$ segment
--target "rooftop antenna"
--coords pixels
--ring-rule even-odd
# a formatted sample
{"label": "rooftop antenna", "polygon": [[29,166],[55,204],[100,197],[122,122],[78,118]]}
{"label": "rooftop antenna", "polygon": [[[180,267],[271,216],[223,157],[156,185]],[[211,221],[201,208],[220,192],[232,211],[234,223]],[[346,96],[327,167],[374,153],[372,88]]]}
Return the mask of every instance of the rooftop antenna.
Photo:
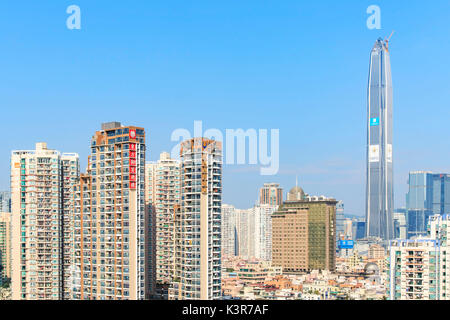
{"label": "rooftop antenna", "polygon": [[392,31],[391,35],[385,40],[387,50],[388,48],[389,50],[389,42],[391,38],[395,32],[396,31]]}
{"label": "rooftop antenna", "polygon": [[296,175],[296,187],[298,187],[298,175]]}

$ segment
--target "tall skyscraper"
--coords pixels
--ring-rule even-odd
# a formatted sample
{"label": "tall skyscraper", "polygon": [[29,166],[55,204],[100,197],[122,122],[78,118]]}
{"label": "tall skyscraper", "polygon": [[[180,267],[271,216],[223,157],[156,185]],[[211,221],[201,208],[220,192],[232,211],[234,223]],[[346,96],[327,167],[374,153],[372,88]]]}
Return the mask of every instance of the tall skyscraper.
{"label": "tall skyscraper", "polygon": [[161,284],[171,284],[173,274],[174,252],[173,244],[174,238],[174,206],[180,204],[181,198],[181,188],[180,161],[171,158],[169,153],[163,152],[157,162],[148,162],[146,165],[146,182],[147,186],[146,191],[148,204],[153,208],[155,216],[156,248],[156,281]]}
{"label": "tall skyscraper", "polygon": [[408,185],[409,189],[406,195],[407,225],[408,238],[421,235],[426,235],[426,230],[428,219],[428,217],[432,215],[432,195],[433,191],[432,174],[429,172],[419,171],[409,172]]}
{"label": "tall skyscraper", "polygon": [[433,192],[432,199],[432,207],[433,215],[440,214],[442,215],[450,213],[450,174],[441,173],[437,173],[432,175],[432,179],[433,189],[432,194]]}
{"label": "tall skyscraper", "polygon": [[11,212],[11,193],[8,191],[2,191],[4,192],[0,192],[0,212]]}
{"label": "tall skyscraper", "polygon": [[0,272],[0,283],[7,279],[10,279],[11,275],[11,227],[11,214],[8,212],[0,212]]}
{"label": "tall skyscraper", "polygon": [[[78,173],[78,154],[62,154],[55,150],[47,149],[46,143],[36,143],[36,150],[26,151],[13,151],[11,158],[11,180],[12,202],[11,227],[11,266],[12,298],[30,300],[62,300],[69,288],[65,286],[66,270],[70,264],[70,249],[66,247],[71,243],[69,226],[71,218],[66,215],[70,215],[73,193],[71,186]],[[74,166],[68,166],[67,161],[74,161]]]}
{"label": "tall skyscraper", "polygon": [[425,235],[429,217],[438,214],[442,215],[450,212],[450,175],[441,173],[435,174],[431,172],[421,171],[413,171],[409,173],[408,184],[408,192],[406,195],[406,220],[407,224],[408,238],[421,235]]}
{"label": "tall skyscraper", "polygon": [[175,267],[174,280],[169,291],[169,299],[192,300],[205,300],[220,299],[221,295],[221,209],[222,203],[221,199],[222,191],[222,146],[221,142],[203,138],[194,138],[182,142],[180,151],[182,168],[181,166],[182,197],[181,206],[175,216]]}
{"label": "tall skyscraper", "polygon": [[392,85],[390,60],[390,56],[388,48],[388,42],[378,38],[373,48],[370,57],[369,80],[368,84],[367,131],[367,174],[366,197],[366,235],[369,237],[378,237],[385,240],[393,239],[393,158],[392,135],[393,94]]}
{"label": "tall skyscraper", "polygon": [[260,197],[259,204],[266,204],[274,206],[278,206],[282,204],[283,200],[283,190],[278,183],[264,183],[263,187],[260,190]]}
{"label": "tall skyscraper", "polygon": [[148,209],[145,205],[145,133],[143,128],[132,126],[123,126],[118,122],[102,124],[102,130],[96,132],[91,141],[91,154],[88,159],[87,173],[81,175],[79,183],[75,186],[74,235],[74,249],[73,299],[90,300],[141,300],[151,295],[152,286],[150,282],[152,278],[148,275],[148,252],[150,246],[148,228],[149,218]]}
{"label": "tall skyscraper", "polygon": [[338,201],[337,205],[336,206],[336,241],[339,241],[342,237],[346,237],[343,235],[345,234],[344,225],[345,218],[344,213],[344,205],[343,201]]}
{"label": "tall skyscraper", "polygon": [[335,230],[336,216],[336,200],[323,197],[308,197],[303,200],[295,201],[285,201],[272,216],[272,264],[275,266],[282,266],[285,273],[299,273],[314,270],[335,270],[336,244]]}

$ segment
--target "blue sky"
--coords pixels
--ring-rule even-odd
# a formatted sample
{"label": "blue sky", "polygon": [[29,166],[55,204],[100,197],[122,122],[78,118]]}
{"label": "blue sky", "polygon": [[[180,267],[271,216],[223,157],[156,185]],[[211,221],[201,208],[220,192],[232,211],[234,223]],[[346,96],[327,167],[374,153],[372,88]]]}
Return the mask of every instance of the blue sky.
{"label": "blue sky", "polygon": [[[263,182],[279,182],[287,190],[295,184],[295,176],[299,175],[299,183],[309,194],[322,194],[344,200],[347,213],[364,214],[366,118],[366,91],[369,54],[375,40],[396,31],[390,43],[394,93],[394,159],[396,207],[403,206],[408,170],[450,171],[449,124],[450,62],[449,1],[324,1],[118,1],[8,1],[0,2],[0,105],[1,109],[0,190],[9,188],[9,157],[12,149],[32,149],[36,141],[47,141],[51,148],[80,154],[84,172],[91,134],[105,121],[120,121],[124,124],[145,126],[148,137],[149,160],[156,160],[161,151],[170,151],[174,144],[169,138],[173,130],[179,128],[193,129],[193,120],[202,120],[204,128],[280,129],[280,173],[272,177],[260,176],[258,166],[227,166],[224,171],[224,201],[245,209],[252,205]],[[66,8],[73,3],[81,8],[82,30],[68,30]],[[371,3],[381,7],[381,30],[368,30],[366,9]]]}

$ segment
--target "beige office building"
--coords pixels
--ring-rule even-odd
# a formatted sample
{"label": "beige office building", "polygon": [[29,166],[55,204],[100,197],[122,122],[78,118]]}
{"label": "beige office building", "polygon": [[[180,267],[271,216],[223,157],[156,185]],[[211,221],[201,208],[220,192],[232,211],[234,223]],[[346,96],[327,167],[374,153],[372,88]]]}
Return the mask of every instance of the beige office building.
{"label": "beige office building", "polygon": [[204,138],[194,138],[182,142],[180,153],[181,157],[182,195],[181,207],[177,207],[175,213],[175,267],[174,280],[169,291],[169,299],[192,300],[205,300],[220,299],[221,295],[221,205],[222,183],[222,143]]}
{"label": "beige office building", "polygon": [[157,162],[148,162],[146,165],[146,189],[147,201],[154,212],[155,217],[156,263],[156,282],[162,284],[169,284],[172,282],[174,267],[174,206],[180,204],[181,196],[181,186],[180,161],[171,158],[169,153],[163,152]]}
{"label": "beige office building", "polygon": [[307,197],[303,200],[293,201],[286,201],[272,216],[272,262],[274,266],[279,266],[283,267],[283,272],[288,273],[301,273],[313,270],[335,270],[335,228],[336,200],[323,197]]}
{"label": "beige office building", "polygon": [[88,168],[86,174],[81,175],[80,182],[75,186],[74,221],[74,254],[73,299],[90,300],[141,300],[149,296],[153,287],[147,271],[149,250],[148,211],[145,205],[145,133],[143,128],[122,125],[116,122],[102,124],[102,129],[94,134],[91,141],[91,154],[88,159]]}
{"label": "beige office building", "polygon": [[12,299],[37,300],[56,300],[63,299],[70,288],[65,285],[65,273],[70,264],[70,250],[66,251],[67,246],[71,243],[70,235],[70,205],[73,193],[71,187],[78,174],[78,154],[61,154],[57,151],[48,149],[46,143],[36,143],[36,150],[26,151],[13,151],[11,158],[11,191],[12,195],[11,234],[11,265]]}

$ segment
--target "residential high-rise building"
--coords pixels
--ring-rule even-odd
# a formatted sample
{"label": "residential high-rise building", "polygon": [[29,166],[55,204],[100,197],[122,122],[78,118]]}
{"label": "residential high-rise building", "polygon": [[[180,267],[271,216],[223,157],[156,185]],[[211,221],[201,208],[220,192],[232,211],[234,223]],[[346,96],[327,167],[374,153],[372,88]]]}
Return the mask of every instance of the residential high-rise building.
{"label": "residential high-rise building", "polygon": [[379,38],[375,43],[371,53],[370,60],[368,91],[367,124],[367,175],[366,198],[366,237],[377,237],[385,240],[389,240],[393,238],[393,160],[392,131],[393,95],[391,74],[390,57],[388,47],[388,43]]}
{"label": "residential high-rise building", "polygon": [[447,235],[450,230],[447,226],[450,221],[449,215],[436,215],[430,217],[427,229],[427,236],[419,236],[412,240],[398,240],[391,242],[390,249],[390,256],[389,260],[390,264],[389,273],[390,278],[389,287],[390,299],[395,300],[401,299],[404,300],[445,300],[449,299],[450,290],[445,287],[449,280],[449,269],[446,263],[449,247],[447,241]]}
{"label": "residential high-rise building", "polygon": [[260,197],[259,204],[266,204],[274,206],[278,206],[282,204],[283,200],[283,190],[278,183],[264,183],[264,185],[260,190]]}
{"label": "residential high-rise building", "polygon": [[79,183],[75,186],[74,235],[73,243],[74,251],[73,299],[80,300],[142,300],[151,295],[155,285],[151,283],[152,277],[148,275],[149,251],[152,245],[148,231],[149,211],[145,204],[145,133],[143,128],[132,126],[123,126],[117,122],[102,124],[102,129],[94,134],[91,141],[91,154],[88,159],[87,173],[81,175]]}
{"label": "residential high-rise building", "polygon": [[413,240],[395,240],[390,242],[388,267],[389,281],[389,286],[388,293],[391,300],[434,300],[437,298],[438,286],[438,273],[437,264],[440,251],[438,241],[433,239],[421,238]]}
{"label": "residential high-rise building", "polygon": [[236,233],[238,248],[237,255],[243,258],[250,258],[251,254],[252,240],[253,235],[251,232],[251,215],[252,213],[250,209],[236,209]]}
{"label": "residential high-rise building", "polygon": [[181,186],[180,161],[170,158],[170,153],[164,152],[160,154],[160,159],[156,162],[147,162],[146,167],[146,191],[148,204],[153,208],[155,213],[156,261],[156,282],[163,284],[167,284],[171,283],[173,274],[174,252],[173,244],[174,240],[174,206],[180,204],[181,198]]}
{"label": "residential high-rise building", "polygon": [[282,266],[285,273],[299,273],[314,270],[335,270],[336,240],[335,232],[336,214],[336,200],[323,197],[311,197],[300,201],[285,201],[272,216],[272,264],[275,266]]}
{"label": "residential high-rise building", "polygon": [[11,275],[11,227],[10,229],[11,223],[11,214],[8,212],[0,212],[0,271],[1,273],[0,278],[1,283],[7,279],[10,279]]}
{"label": "residential high-rise building", "polygon": [[246,259],[256,258],[262,260],[270,261],[272,254],[272,213],[276,211],[277,206],[265,205],[256,205],[250,209],[237,209],[229,205],[222,205],[222,251],[225,255],[232,256],[239,256]]}
{"label": "residential high-rise building", "polygon": [[236,210],[234,206],[226,204],[222,204],[222,221],[221,230],[222,234],[221,238],[222,244],[222,256],[237,256],[239,247],[238,248],[237,226],[236,228],[237,217]]}
{"label": "residential high-rise building", "polygon": [[61,168],[62,178],[61,191],[63,199],[62,212],[63,212],[62,227],[63,236],[62,241],[63,267],[63,299],[68,300],[72,299],[72,294],[71,290],[72,286],[72,275],[74,271],[74,248],[73,244],[74,230],[74,214],[74,188],[76,183],[78,183],[80,175],[80,166],[78,154],[72,153],[73,154],[67,153],[61,155]]}
{"label": "residential high-rise building", "polygon": [[181,159],[181,169],[182,197],[181,206],[175,216],[175,269],[174,280],[169,291],[169,299],[192,300],[205,300],[220,299],[221,295],[221,220],[222,168],[222,143],[205,138],[194,138],[182,142],[180,151]]}
{"label": "residential high-rise building", "polygon": [[11,193],[8,191],[4,191],[0,192],[0,212],[11,212]]}
{"label": "residential high-rise building", "polygon": [[[30,300],[59,300],[64,298],[70,289],[65,282],[70,262],[71,251],[67,246],[71,243],[70,234],[70,216],[73,194],[71,187],[73,180],[78,178],[78,154],[62,154],[55,150],[47,149],[46,143],[36,143],[36,150],[26,151],[13,151],[11,158],[11,181],[12,203],[11,226],[11,266],[12,298]],[[68,166],[67,161],[75,161],[74,166]]]}
{"label": "residential high-rise building", "polygon": [[249,216],[250,220],[249,224],[251,232],[249,236],[251,240],[252,245],[250,247],[250,256],[260,260],[271,261],[272,257],[272,215],[276,210],[278,206],[269,205],[258,205],[251,209],[251,213]]}
{"label": "residential high-rise building", "polygon": [[450,266],[447,262],[449,258],[450,250],[450,244],[447,237],[450,233],[450,215],[445,214],[443,215],[438,214],[429,217],[426,236],[419,236],[415,239],[411,240],[396,240],[391,242],[389,250],[389,295],[391,300],[450,300],[450,289],[448,285],[450,278]]}

